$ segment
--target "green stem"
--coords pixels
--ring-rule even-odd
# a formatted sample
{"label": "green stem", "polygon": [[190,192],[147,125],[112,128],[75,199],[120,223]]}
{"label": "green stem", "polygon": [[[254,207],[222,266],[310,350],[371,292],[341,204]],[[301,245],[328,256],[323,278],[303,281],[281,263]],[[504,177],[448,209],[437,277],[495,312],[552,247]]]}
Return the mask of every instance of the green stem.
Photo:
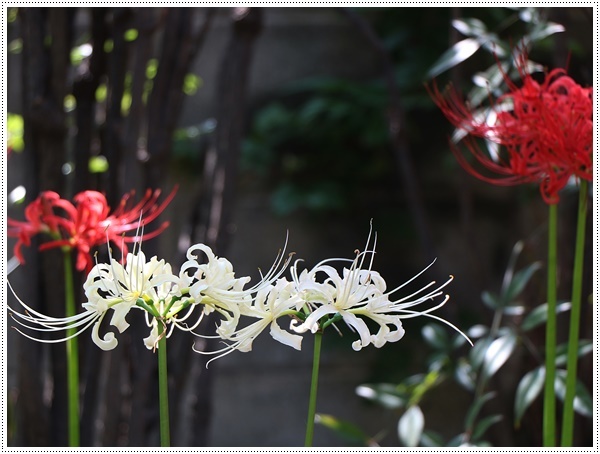
{"label": "green stem", "polygon": [[547,289],[547,300],[548,309],[546,331],[546,346],[545,350],[546,358],[544,398],[543,423],[543,442],[545,447],[555,446],[556,442],[555,397],[554,385],[556,368],[555,364],[556,356],[556,315],[557,283],[556,283],[557,271],[557,204],[549,204],[548,237],[548,266]]}
{"label": "green stem", "polygon": [[[68,409],[68,434],[69,446],[74,447],[80,446],[79,407],[79,377],[78,344],[77,337],[74,337],[66,341]],[[76,315],[73,275],[71,254],[71,250],[64,250],[63,253],[65,284],[65,314],[67,318]],[[66,334],[67,337],[71,336],[76,333],[76,328],[68,328]]]}
{"label": "green stem", "polygon": [[563,414],[561,447],[572,446],[573,441],[574,411],[574,403],[577,373],[579,330],[581,306],[582,282],[587,204],[587,180],[582,180],[580,188],[575,253],[573,275],[569,338],[568,343],[567,375],[566,384],[566,389]]}
{"label": "green stem", "polygon": [[313,364],[311,384],[306,432],[305,443],[304,447],[312,447],[313,439],[316,408],[316,404],[318,381],[321,345],[322,341],[322,332],[316,332],[314,338],[314,345]]}
{"label": "green stem", "polygon": [[159,342],[158,340],[158,361],[159,383],[159,403],[160,425],[160,437],[161,447],[170,447],[170,441],[169,416],[167,368],[167,351],[165,327],[159,318],[158,323]]}

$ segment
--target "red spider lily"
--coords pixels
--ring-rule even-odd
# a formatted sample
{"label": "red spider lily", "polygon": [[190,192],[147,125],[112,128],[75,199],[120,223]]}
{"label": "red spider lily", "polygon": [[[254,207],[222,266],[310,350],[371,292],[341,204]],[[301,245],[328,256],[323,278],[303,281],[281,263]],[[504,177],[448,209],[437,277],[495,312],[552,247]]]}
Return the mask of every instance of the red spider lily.
{"label": "red spider lily", "polygon": [[153,231],[142,235],[126,236],[128,232],[137,231],[142,217],[144,224],[154,221],[171,201],[176,193],[176,187],[161,204],[157,204],[161,191],[148,189],[144,197],[136,204],[132,206],[128,203],[135,192],[129,193],[122,198],[116,210],[111,215],[105,196],[97,191],[84,191],[74,197],[74,204],[61,198],[56,193],[49,191],[44,192],[25,209],[26,221],[22,222],[8,219],[8,236],[19,237],[14,253],[20,262],[24,262],[20,249],[22,245],[30,245],[31,237],[39,233],[48,233],[53,239],[41,245],[39,250],[45,250],[56,247],[64,247],[77,250],[76,269],[88,272],[92,267],[91,248],[104,243],[108,240],[113,242],[121,251],[124,258],[128,252],[127,244],[157,236],[168,227],[170,222],[166,221]]}
{"label": "red spider lily", "polygon": [[[592,181],[592,147],[593,135],[592,112],[592,88],[583,88],[567,76],[564,69],[556,69],[548,73],[541,85],[525,72],[526,56],[522,54],[517,63],[523,84],[520,88],[503,75],[510,91],[497,99],[492,106],[497,118],[492,124],[480,118],[451,90],[447,96],[442,95],[435,86],[430,92],[433,99],[453,125],[468,134],[465,140],[468,150],[475,158],[479,166],[471,164],[460,151],[453,147],[453,151],[461,165],[471,174],[487,182],[502,185],[511,185],[529,182],[539,184],[542,195],[547,204],[556,204],[559,199],[558,193],[572,176]],[[475,137],[484,138],[504,147],[505,153],[495,158],[480,149]],[[506,105],[513,106],[507,111]],[[488,172],[497,176],[488,176]]]}
{"label": "red spider lily", "polygon": [[18,221],[8,218],[7,222],[8,224],[7,233],[9,237],[17,237],[18,240],[14,248],[14,253],[20,262],[24,264],[24,259],[21,250],[22,245],[29,246],[31,243],[31,238],[39,233],[47,233],[53,236],[59,235],[58,225],[59,221],[54,214],[54,206],[61,200],[59,194],[52,191],[45,191],[36,199],[27,206],[25,210],[25,217],[26,221]]}

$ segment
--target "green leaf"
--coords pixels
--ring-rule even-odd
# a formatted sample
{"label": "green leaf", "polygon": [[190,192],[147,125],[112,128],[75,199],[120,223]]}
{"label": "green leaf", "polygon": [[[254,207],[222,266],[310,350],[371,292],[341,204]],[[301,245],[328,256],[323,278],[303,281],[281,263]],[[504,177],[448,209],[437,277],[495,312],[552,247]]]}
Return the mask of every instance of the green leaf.
{"label": "green leaf", "polygon": [[[566,365],[568,356],[568,343],[560,344],[556,349],[556,357],[555,361],[557,366],[562,366]],[[579,339],[578,345],[577,356],[580,357],[585,355],[593,351],[593,341],[585,339]]]}
{"label": "green leaf", "polygon": [[529,372],[522,377],[517,387],[515,399],[515,426],[519,428],[521,420],[526,410],[537,397],[540,393],[544,386],[545,368],[543,367],[539,367]]}
{"label": "green leaf", "polygon": [[203,80],[195,74],[189,73],[185,75],[182,89],[185,94],[189,96],[194,95],[203,84]]}
{"label": "green leaf", "polygon": [[428,72],[428,77],[433,78],[467,59],[471,56],[481,47],[481,43],[478,39],[468,38],[458,42],[444,53],[434,64]]}
{"label": "green leaf", "polygon": [[467,333],[468,337],[472,339],[476,339],[480,338],[484,336],[489,332],[489,328],[485,325],[481,324],[477,324],[479,325],[474,325],[468,329]]}
{"label": "green leaf", "polygon": [[502,415],[490,415],[480,420],[475,427],[470,441],[474,442],[478,441],[492,425],[502,420],[503,419]]}
{"label": "green leaf", "polygon": [[7,143],[7,147],[11,150],[17,152],[21,152],[24,148],[24,121],[22,116],[17,114],[11,113],[7,113],[6,122],[6,127],[8,135]]}
{"label": "green leaf", "polygon": [[325,414],[315,414],[315,423],[316,423],[328,428],[336,433],[344,439],[353,443],[358,443],[364,446],[378,446],[371,437],[366,434],[357,426],[349,422],[337,418],[331,415]]}
{"label": "green leaf", "polygon": [[436,352],[428,357],[427,360],[428,370],[431,372],[438,372],[442,370],[446,364],[450,363],[450,358],[447,353],[443,352]]}
{"label": "green leaf", "polygon": [[469,360],[474,371],[480,368],[484,360],[485,355],[492,341],[490,338],[486,337],[487,338],[482,338],[476,342],[469,352]]}
{"label": "green leaf", "polygon": [[[521,325],[521,329],[524,331],[528,331],[546,322],[547,318],[547,303],[545,303],[533,309],[524,319]],[[562,302],[557,304],[556,311],[557,314],[570,310],[571,305],[570,302]]]}
{"label": "green leaf", "polygon": [[475,388],[475,380],[473,376],[474,375],[471,367],[469,363],[465,361],[460,361],[455,370],[454,375],[456,381],[466,389],[472,392]]}
{"label": "green leaf", "polygon": [[413,447],[417,446],[422,434],[424,426],[424,416],[419,406],[417,405],[413,405],[403,414],[398,423],[398,435],[401,442],[408,447]]}
{"label": "green leaf", "polygon": [[400,391],[396,385],[384,383],[377,384],[364,384],[357,387],[355,391],[357,395],[366,399],[374,402],[388,409],[396,409],[404,407],[407,403],[409,398],[409,395]]}
{"label": "green leaf", "polygon": [[508,305],[503,308],[503,313],[509,316],[519,316],[523,314],[524,314],[525,310],[526,310],[524,306],[518,305]]}
{"label": "green leaf", "polygon": [[99,84],[97,88],[95,94],[95,98],[98,103],[102,102],[106,99],[107,95],[107,85],[105,84]]}
{"label": "green leaf", "polygon": [[472,82],[477,86],[470,90],[467,98],[472,107],[478,107],[484,100],[489,99],[490,93],[495,91],[500,86],[504,79],[503,74],[509,69],[509,63],[504,62],[499,65],[495,64],[491,66],[485,71],[476,73],[472,78]]}
{"label": "green leaf", "polygon": [[488,378],[494,375],[499,368],[506,362],[516,347],[517,341],[517,337],[513,332],[498,338],[493,341],[485,353],[482,369],[482,373],[485,378]]}
{"label": "green leaf", "polygon": [[[573,407],[576,412],[584,416],[589,417],[593,417],[593,399],[589,392],[581,381],[577,379],[575,390],[575,397],[573,403]],[[558,398],[564,401],[566,392],[566,387],[567,371],[561,369],[556,370],[555,385],[555,391]]]}
{"label": "green leaf", "polygon": [[440,447],[444,446],[444,440],[442,436],[436,432],[428,430],[424,430],[421,435],[420,444],[424,447]]}
{"label": "green leaf", "polygon": [[90,173],[102,173],[108,171],[109,165],[107,160],[104,156],[100,155],[89,158],[88,169]]}
{"label": "green leaf", "polygon": [[527,267],[515,273],[503,295],[503,300],[505,304],[508,304],[521,294],[527,284],[531,278],[534,272],[541,268],[541,264],[539,262],[535,262]]}
{"label": "green leaf", "polygon": [[449,346],[449,338],[447,332],[443,327],[438,324],[426,324],[422,329],[422,335],[426,342],[433,347],[437,349],[443,350],[447,350]]}
{"label": "green leaf", "polygon": [[500,299],[497,295],[493,293],[488,291],[484,291],[481,296],[482,300],[486,306],[487,306],[493,310],[500,308],[502,304]]}
{"label": "green leaf", "polygon": [[465,36],[477,38],[486,35],[488,31],[486,26],[481,20],[474,18],[465,18],[463,19],[456,19],[452,21],[453,27]]}
{"label": "green leaf", "polygon": [[532,31],[523,37],[524,42],[533,42],[540,41],[545,38],[554,34],[564,32],[566,28],[560,24],[552,22],[545,23],[536,24]]}
{"label": "green leaf", "polygon": [[137,39],[138,35],[138,31],[139,30],[131,28],[133,29],[129,29],[124,32],[124,40],[130,42],[134,41]]}
{"label": "green leaf", "polygon": [[495,392],[489,392],[478,398],[480,399],[475,400],[469,409],[465,421],[465,427],[468,429],[472,428],[479,413],[484,404],[495,396]]}
{"label": "green leaf", "polygon": [[156,58],[152,58],[147,61],[146,72],[146,78],[151,80],[152,79],[156,76],[158,68],[158,61]]}

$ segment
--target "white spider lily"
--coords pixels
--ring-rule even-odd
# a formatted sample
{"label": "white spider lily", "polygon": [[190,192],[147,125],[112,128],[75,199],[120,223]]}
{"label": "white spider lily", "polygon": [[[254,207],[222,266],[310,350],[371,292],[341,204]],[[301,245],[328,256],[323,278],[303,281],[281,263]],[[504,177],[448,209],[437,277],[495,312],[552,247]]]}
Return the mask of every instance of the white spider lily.
{"label": "white spider lily", "polygon": [[[105,313],[108,309],[112,309],[113,313],[110,323],[122,334],[129,326],[125,318],[132,308],[144,309],[136,304],[140,300],[151,305],[164,299],[167,295],[157,293],[157,288],[163,286],[170,287],[179,283],[179,279],[171,273],[171,265],[153,256],[147,263],[144,253],[140,251],[136,254],[128,253],[124,267],[111,257],[109,264],[97,264],[90,272],[84,285],[85,293],[88,301],[82,305],[87,310],[94,310]],[[101,339],[98,332],[101,319],[94,326],[92,337],[93,341],[102,349],[107,350],[115,348],[117,343],[114,333],[109,332]]]}
{"label": "white spider lily", "polygon": [[[376,237],[373,246],[373,250],[369,250],[371,236],[370,232],[364,252],[358,252],[350,267],[344,269],[341,277],[336,269],[326,263],[337,261],[350,261],[345,259],[329,259],[320,263],[311,270],[298,275],[296,263],[291,270],[295,284],[302,298],[313,311],[306,318],[303,323],[297,325],[296,320],[292,321],[292,329],[300,333],[310,330],[314,332],[320,329],[323,317],[330,315],[339,317],[354,331],[358,333],[360,339],[352,343],[353,349],[358,350],[371,344],[379,348],[387,342],[394,342],[400,340],[405,332],[400,319],[418,316],[427,316],[447,324],[466,337],[460,330],[450,323],[429,313],[443,306],[450,298],[441,290],[453,280],[452,276],[443,284],[436,286],[435,282],[431,282],[419,290],[399,299],[394,299],[393,295],[425,272],[433,263],[403,284],[387,292],[385,281],[378,272],[372,270],[372,264],[375,252]],[[442,296],[442,301],[433,307],[418,312],[413,307]],[[376,334],[371,333],[362,317],[371,319],[380,326]],[[319,283],[316,277],[323,273],[326,277],[323,283]],[[364,268],[368,257],[368,266]]]}
{"label": "white spider lily", "polygon": [[[225,332],[234,332],[241,315],[250,315],[254,295],[271,286],[283,273],[289,263],[289,257],[285,259],[286,240],[284,247],[278,254],[272,266],[257,284],[247,289],[243,287],[250,281],[250,277],[236,278],[233,269],[233,265],[225,258],[215,256],[211,248],[204,244],[197,244],[190,247],[186,255],[188,260],[182,264],[179,276],[182,288],[190,295],[194,304],[204,304],[203,311],[198,322],[191,327],[183,328],[181,323],[183,319],[178,320],[179,328],[191,330],[197,326],[200,319],[206,314],[216,311],[224,317],[219,328]],[[199,262],[196,254],[200,250],[207,258],[206,264]],[[186,317],[191,314],[192,306]]]}
{"label": "white spider lily", "polygon": [[30,339],[46,343],[62,342],[77,336],[93,325],[92,340],[103,350],[112,350],[119,344],[114,333],[109,331],[102,338],[99,333],[100,326],[109,309],[114,312],[109,323],[121,333],[126,330],[129,325],[125,319],[130,310],[135,307],[143,309],[135,304],[141,300],[145,302],[157,302],[166,298],[165,289],[178,284],[178,278],[172,274],[170,265],[154,257],[147,262],[144,253],[140,251],[136,254],[127,254],[125,267],[111,257],[109,264],[96,264],[89,273],[84,286],[87,302],[83,303],[84,312],[68,317],[59,318],[47,316],[34,310],[17,297],[18,301],[25,310],[24,314],[9,307],[13,319],[20,325],[29,330],[48,333],[61,332],[76,328],[75,334],[54,339],[47,339],[33,336],[17,329],[22,334]]}
{"label": "white spider lily", "polygon": [[18,328],[14,328],[22,335],[32,340],[44,343],[54,343],[63,342],[77,336],[87,329],[99,319],[102,319],[104,313],[98,310],[90,309],[70,317],[51,317],[43,314],[31,308],[19,298],[9,282],[8,283],[9,288],[19,303],[25,311],[25,314],[19,312],[8,306],[10,314],[14,321],[28,330],[48,333],[63,332],[71,329],[75,329],[74,333],[65,337],[53,339],[47,339],[33,336],[26,333]]}
{"label": "white spider lily", "polygon": [[275,285],[263,286],[257,293],[251,305],[247,307],[244,315],[254,318],[259,319],[244,328],[238,329],[229,325],[219,327],[217,336],[198,336],[206,338],[218,338],[232,342],[220,350],[207,352],[195,350],[199,353],[210,355],[217,354],[209,362],[224,356],[236,350],[244,352],[251,351],[253,342],[259,334],[269,327],[271,336],[276,340],[300,351],[302,337],[283,330],[276,322],[279,317],[292,315],[296,311],[292,309],[298,304],[298,298],[293,284],[282,278],[277,281]]}

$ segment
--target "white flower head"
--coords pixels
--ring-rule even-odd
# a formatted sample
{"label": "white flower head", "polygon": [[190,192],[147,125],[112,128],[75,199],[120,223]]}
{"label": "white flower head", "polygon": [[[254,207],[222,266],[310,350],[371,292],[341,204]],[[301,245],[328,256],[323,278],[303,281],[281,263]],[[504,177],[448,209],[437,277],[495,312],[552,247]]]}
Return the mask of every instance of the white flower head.
{"label": "white flower head", "polygon": [[207,338],[220,338],[228,344],[220,350],[205,352],[196,350],[199,354],[218,355],[210,360],[209,363],[236,350],[244,352],[251,351],[253,342],[268,326],[271,336],[277,341],[294,348],[300,351],[302,337],[283,330],[277,323],[278,318],[289,315],[294,312],[292,308],[298,304],[298,297],[294,290],[293,283],[289,282],[284,278],[280,278],[275,284],[261,287],[253,300],[252,304],[247,309],[244,315],[258,320],[240,329],[231,325],[221,325],[217,331],[219,336],[199,336]]}
{"label": "white flower head", "polygon": [[[379,348],[386,343],[400,340],[405,332],[400,319],[424,315],[436,319],[451,326],[462,334],[459,330],[448,322],[429,313],[444,305],[450,297],[441,290],[453,280],[452,276],[443,284],[436,286],[435,282],[431,282],[419,290],[399,299],[394,299],[393,295],[426,271],[433,263],[403,284],[389,291],[382,276],[372,269],[377,239],[376,234],[370,250],[371,235],[370,231],[365,251],[357,251],[355,260],[341,259],[329,259],[321,262],[309,271],[305,271],[298,275],[296,263],[291,270],[295,284],[302,298],[312,310],[302,324],[292,323],[292,329],[300,333],[310,330],[315,333],[320,327],[324,320],[332,320],[334,316],[343,321],[360,336],[352,345],[356,351],[371,344]],[[443,300],[435,306],[422,311],[416,311],[412,308],[425,302],[434,300],[439,297]],[[341,275],[329,263],[337,261],[350,262],[350,268],[344,268]],[[363,319],[368,318],[379,324],[379,330],[373,334]],[[324,276],[323,282],[319,283],[319,276]]]}
{"label": "white flower head", "polygon": [[109,332],[101,339],[98,332],[103,318],[108,309],[112,309],[113,313],[110,322],[121,334],[130,326],[125,317],[132,308],[142,309],[137,302],[157,304],[170,296],[172,288],[175,293],[180,280],[171,271],[171,266],[163,260],[159,260],[153,256],[148,262],[144,254],[141,250],[136,253],[128,253],[124,267],[111,257],[108,264],[96,264],[89,274],[83,287],[88,301],[82,305],[87,311],[94,311],[102,314],[100,318],[96,323],[92,334],[93,341],[101,348],[107,350],[113,349],[118,344],[113,332]]}
{"label": "white flower head", "polygon": [[[204,244],[197,244],[190,247],[187,252],[187,260],[181,267],[179,276],[181,284],[181,289],[186,289],[195,304],[204,304],[202,316],[216,310],[223,318],[219,330],[224,333],[235,332],[240,316],[252,311],[253,299],[255,295],[268,288],[280,277],[289,263],[289,258],[285,258],[287,242],[277,256],[272,266],[256,285],[246,289],[244,287],[250,282],[251,278],[247,277],[236,278],[231,262],[225,258],[216,256],[210,247]],[[197,252],[201,252],[206,258],[206,262],[200,261]],[[179,323],[180,329],[186,329]]]}
{"label": "white flower head", "polygon": [[124,266],[113,258],[109,251],[109,263],[97,263],[89,273],[83,286],[87,301],[82,304],[84,311],[73,316],[60,318],[47,316],[32,309],[17,297],[18,301],[25,310],[24,314],[11,309],[13,319],[20,325],[29,330],[50,333],[76,329],[75,333],[55,339],[47,339],[35,337],[17,329],[22,334],[31,339],[46,343],[62,342],[77,336],[93,325],[91,337],[95,344],[103,350],[112,350],[119,344],[114,333],[109,332],[101,336],[99,330],[106,314],[112,309],[112,316],[109,323],[122,333],[130,326],[125,317],[132,308],[143,309],[139,304],[168,304],[177,292],[179,280],[171,271],[171,266],[163,260],[153,257],[148,262],[138,243],[138,252],[128,253]]}

